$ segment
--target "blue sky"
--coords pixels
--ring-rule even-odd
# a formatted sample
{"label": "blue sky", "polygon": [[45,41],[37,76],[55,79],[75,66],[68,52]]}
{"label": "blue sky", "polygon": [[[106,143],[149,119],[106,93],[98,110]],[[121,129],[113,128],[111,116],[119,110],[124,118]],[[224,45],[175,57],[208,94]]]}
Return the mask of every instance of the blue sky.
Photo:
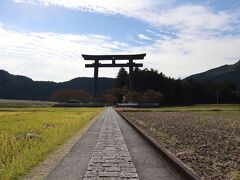
{"label": "blue sky", "polygon": [[[15,74],[27,75],[35,80],[46,80],[63,81],[80,76],[92,76],[92,69],[84,69],[84,62],[80,54],[111,54],[137,53],[146,52],[147,56],[144,62],[144,67],[156,69],[170,76],[177,78],[182,78],[220,65],[233,63],[240,59],[240,11],[240,1],[236,0],[142,0],[136,1],[132,0],[0,0],[0,68]],[[100,69],[100,76],[115,77],[118,69]]]}

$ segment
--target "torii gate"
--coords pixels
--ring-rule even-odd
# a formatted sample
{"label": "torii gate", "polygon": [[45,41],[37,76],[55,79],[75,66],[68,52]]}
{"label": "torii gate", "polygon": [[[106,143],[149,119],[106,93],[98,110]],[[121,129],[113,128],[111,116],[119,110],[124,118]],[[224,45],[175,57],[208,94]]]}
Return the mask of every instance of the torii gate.
{"label": "torii gate", "polygon": [[[94,68],[94,72],[93,89],[92,93],[94,101],[94,99],[97,93],[98,79],[98,69],[101,67],[129,67],[129,90],[132,91],[134,90],[133,73],[133,68],[136,67],[143,67],[143,64],[141,63],[135,63],[132,61],[137,60],[143,60],[146,55],[147,54],[143,54],[125,55],[88,55],[82,54],[82,56],[84,59],[85,60],[91,60],[95,61],[94,63],[85,65],[86,68]],[[111,64],[102,64],[98,61],[102,61],[100,60],[110,60],[112,61]],[[127,60],[130,62],[126,63],[116,63],[116,60]]]}

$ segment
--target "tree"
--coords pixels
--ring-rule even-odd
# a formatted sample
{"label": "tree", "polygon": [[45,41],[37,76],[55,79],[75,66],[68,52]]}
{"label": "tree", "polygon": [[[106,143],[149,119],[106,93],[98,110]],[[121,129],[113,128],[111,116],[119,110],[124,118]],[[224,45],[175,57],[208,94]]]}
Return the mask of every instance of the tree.
{"label": "tree", "polygon": [[74,102],[82,102],[84,103],[89,101],[90,97],[90,95],[84,90],[77,90],[61,89],[63,90],[58,90],[52,93],[54,94],[51,95],[51,99],[55,101],[57,101],[62,103],[71,102],[69,101]]}
{"label": "tree", "polygon": [[89,101],[90,99],[90,94],[84,90],[72,90],[71,95],[71,100],[80,102],[85,103]]}
{"label": "tree", "polygon": [[122,102],[122,98],[124,94],[122,90],[123,89],[117,88],[112,88],[112,89],[108,91],[106,95],[105,95],[109,102],[113,103]]}
{"label": "tree", "polygon": [[60,103],[68,102],[71,96],[71,94],[70,90],[66,89],[61,89],[63,90],[58,90],[54,92],[53,93],[51,96],[51,100],[58,101]]}
{"label": "tree", "polygon": [[141,102],[141,93],[139,92],[133,91],[129,91],[125,96],[125,100],[128,102],[132,103],[136,103]]}
{"label": "tree", "polygon": [[121,88],[125,86],[128,86],[128,75],[127,71],[123,68],[121,68],[118,73],[117,77],[115,81],[115,87],[117,88]]}
{"label": "tree", "polygon": [[159,92],[155,91],[151,89],[150,89],[146,91],[145,91],[142,97],[142,102],[149,103],[156,103],[160,102],[160,101],[162,98],[162,94]]}

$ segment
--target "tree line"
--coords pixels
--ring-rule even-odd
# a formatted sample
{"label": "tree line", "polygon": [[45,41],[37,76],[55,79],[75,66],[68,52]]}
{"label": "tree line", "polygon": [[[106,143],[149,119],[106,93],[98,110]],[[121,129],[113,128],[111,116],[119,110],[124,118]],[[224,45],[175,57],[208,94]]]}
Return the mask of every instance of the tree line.
{"label": "tree line", "polygon": [[[115,80],[113,88],[107,91],[106,93],[97,95],[95,101],[103,103],[135,102],[142,103],[159,103],[163,105],[183,105],[200,104],[223,103],[239,103],[240,99],[237,87],[233,84],[228,82],[198,81],[191,79],[176,79],[168,77],[154,69],[145,69],[141,70],[137,68],[134,71],[134,87],[135,91],[128,91],[128,85],[129,75],[127,71],[121,67]],[[86,103],[92,101],[91,95],[87,91],[81,90],[74,90],[66,89],[64,90],[57,90],[52,94],[51,99],[56,101],[63,102],[71,102]]]}
{"label": "tree line", "polygon": [[[240,103],[240,98],[237,87],[233,83],[227,82],[200,81],[198,81],[191,79],[175,79],[167,76],[162,73],[160,73],[156,70],[152,69],[145,69],[141,70],[137,68],[134,71],[134,80],[135,90],[138,92],[143,92],[149,89],[162,93],[162,97],[160,103],[166,105],[180,105],[201,104],[218,103],[235,103]],[[116,79],[115,83],[115,87],[121,88],[128,85],[128,73],[123,67],[119,72]]]}
{"label": "tree line", "polygon": [[[104,94],[100,94],[95,97],[95,101],[101,103],[109,103],[113,104],[122,102],[127,103],[157,103],[161,100],[162,96],[162,94],[153,90],[148,90],[144,92],[128,91],[126,87],[122,88],[113,88],[108,91]],[[50,99],[54,101],[58,101],[60,103],[88,103],[92,101],[92,97],[91,96],[87,91],[83,90],[82,90],[60,89],[62,90],[57,90],[52,94]]]}

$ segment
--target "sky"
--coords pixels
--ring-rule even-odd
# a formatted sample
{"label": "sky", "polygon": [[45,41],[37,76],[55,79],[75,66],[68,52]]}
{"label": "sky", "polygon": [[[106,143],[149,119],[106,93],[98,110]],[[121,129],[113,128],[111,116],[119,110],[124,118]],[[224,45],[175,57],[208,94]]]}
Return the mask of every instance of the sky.
{"label": "sky", "polygon": [[[214,67],[237,62],[240,58],[240,0],[0,0],[0,68],[14,74],[24,75],[36,80],[55,81],[60,82],[69,80],[76,77],[93,77],[93,69],[86,69],[82,54],[125,54],[148,53],[143,62],[145,68],[152,68],[173,78],[183,78],[196,73],[202,72]],[[118,68],[109,69],[100,69],[99,76],[106,77],[116,77]]]}

